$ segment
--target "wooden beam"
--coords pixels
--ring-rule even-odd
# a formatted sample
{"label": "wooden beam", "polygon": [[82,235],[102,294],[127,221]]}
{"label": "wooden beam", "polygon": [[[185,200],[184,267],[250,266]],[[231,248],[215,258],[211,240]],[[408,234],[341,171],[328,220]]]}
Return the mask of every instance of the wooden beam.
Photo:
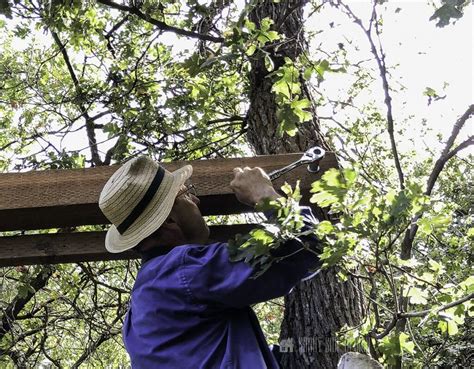
{"label": "wooden beam", "polygon": [[[105,248],[104,244],[105,238],[105,232],[82,232],[78,233],[64,233],[46,234],[0,237],[0,267],[39,264],[46,264],[67,263],[88,261],[111,260],[118,260],[138,258],[138,254],[132,251],[116,254],[108,253]],[[214,241],[227,242],[232,237],[239,233],[245,234],[258,225],[245,224],[243,225],[211,226],[211,230],[210,239]]]}
{"label": "wooden beam", "polygon": [[[101,212],[97,204],[100,192],[106,181],[119,166],[110,166],[75,170],[55,170],[0,174],[0,231],[45,229],[85,225],[107,224],[108,222]],[[282,167],[300,158],[301,154],[259,156],[247,158],[221,159],[165,163],[165,167],[172,171],[186,164],[191,164],[194,168],[192,179],[197,189],[201,202],[202,215],[233,214],[251,210],[238,202],[228,186],[233,177],[232,169],[239,166],[260,167],[268,172]],[[312,182],[320,177],[326,169],[338,166],[333,153],[327,153],[320,165],[322,170],[316,174],[308,173],[304,166],[288,173],[274,183],[279,187],[286,181],[293,185],[300,179],[302,190],[308,190]]]}

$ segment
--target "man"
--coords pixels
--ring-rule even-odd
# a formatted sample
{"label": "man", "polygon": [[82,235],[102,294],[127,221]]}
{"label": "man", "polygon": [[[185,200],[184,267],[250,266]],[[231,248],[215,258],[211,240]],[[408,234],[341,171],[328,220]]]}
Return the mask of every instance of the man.
{"label": "man", "polygon": [[[279,367],[268,347],[256,317],[249,305],[285,295],[319,263],[313,252],[304,250],[300,241],[289,241],[278,250],[280,256],[289,256],[274,264],[261,276],[252,279],[253,269],[244,262],[230,262],[226,243],[208,243],[209,230],[199,210],[199,199],[190,193],[184,184],[192,174],[192,167],[188,165],[172,173],[147,157],[138,157],[127,162],[112,175],[101,193],[99,204],[103,212],[113,224],[108,231],[105,244],[108,251],[116,253],[135,248],[142,254],[143,262],[132,291],[130,304],[123,328],[123,339],[134,369],[259,369]],[[259,168],[234,168],[234,180],[230,184],[238,200],[245,204],[253,206],[265,199],[275,199],[279,197],[267,175]],[[308,219],[312,218],[311,211],[306,208],[301,213]],[[318,246],[316,239],[308,237],[303,241]]]}

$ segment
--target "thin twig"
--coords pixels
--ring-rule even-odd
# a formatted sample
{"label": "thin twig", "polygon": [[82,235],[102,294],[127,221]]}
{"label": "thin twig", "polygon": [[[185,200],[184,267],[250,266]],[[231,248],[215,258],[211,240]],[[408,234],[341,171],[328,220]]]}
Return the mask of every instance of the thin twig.
{"label": "thin twig", "polygon": [[360,18],[356,16],[348,6],[342,2],[338,2],[345,10],[346,14],[363,30],[370,44],[372,54],[373,54],[377,63],[382,81],[385,98],[384,102],[387,108],[387,128],[390,140],[391,147],[398,176],[401,189],[404,189],[404,175],[402,170],[395,139],[394,128],[394,122],[392,108],[392,99],[390,95],[390,90],[387,75],[387,70],[383,48],[379,38],[379,44],[377,48],[372,36],[372,25],[375,24],[375,30],[378,38],[380,34],[380,31],[378,27],[376,8],[377,3],[374,2],[372,15],[370,20],[370,24],[368,29],[364,26]]}

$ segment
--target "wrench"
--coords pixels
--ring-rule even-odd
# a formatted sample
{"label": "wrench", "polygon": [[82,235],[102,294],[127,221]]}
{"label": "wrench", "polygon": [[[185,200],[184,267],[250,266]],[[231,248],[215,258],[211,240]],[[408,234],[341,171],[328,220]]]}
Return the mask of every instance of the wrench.
{"label": "wrench", "polygon": [[319,171],[319,161],[323,158],[325,154],[325,150],[318,146],[314,146],[306,151],[300,159],[282,168],[276,170],[269,173],[270,180],[273,181],[278,178],[282,175],[290,171],[299,166],[304,164],[308,164],[307,169],[310,173],[315,173]]}

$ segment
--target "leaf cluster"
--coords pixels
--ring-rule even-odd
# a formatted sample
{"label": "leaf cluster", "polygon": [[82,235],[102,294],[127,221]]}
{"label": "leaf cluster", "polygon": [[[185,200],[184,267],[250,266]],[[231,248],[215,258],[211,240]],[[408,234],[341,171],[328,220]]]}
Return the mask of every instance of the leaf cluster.
{"label": "leaf cluster", "polygon": [[281,197],[275,200],[265,200],[257,206],[257,210],[265,212],[269,217],[268,222],[262,223],[262,228],[258,228],[251,231],[245,235],[238,234],[234,239],[229,240],[228,247],[230,258],[232,262],[244,261],[250,265],[254,270],[252,278],[257,278],[261,275],[274,264],[289,256],[276,256],[273,252],[277,250],[290,240],[298,240],[309,232],[302,229],[304,225],[300,210],[299,203],[301,196],[298,183],[294,190],[287,183],[281,188],[287,197]]}

